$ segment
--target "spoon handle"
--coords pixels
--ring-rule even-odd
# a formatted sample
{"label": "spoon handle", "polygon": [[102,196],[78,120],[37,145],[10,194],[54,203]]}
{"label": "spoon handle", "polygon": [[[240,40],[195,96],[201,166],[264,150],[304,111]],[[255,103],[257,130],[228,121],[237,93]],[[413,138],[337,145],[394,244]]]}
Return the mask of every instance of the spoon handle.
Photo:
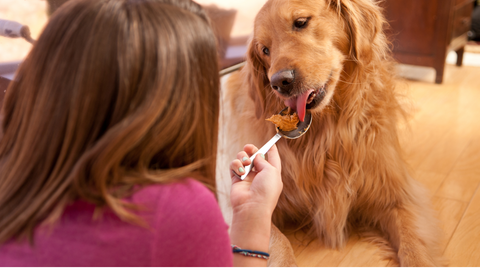
{"label": "spoon handle", "polygon": [[245,174],[244,174],[239,178],[242,180],[244,180],[247,176],[253,167],[253,163],[255,158],[258,154],[263,154],[265,155],[269,150],[282,136],[278,133],[274,136],[263,146],[254,154],[250,157],[251,161],[251,164],[245,167]]}

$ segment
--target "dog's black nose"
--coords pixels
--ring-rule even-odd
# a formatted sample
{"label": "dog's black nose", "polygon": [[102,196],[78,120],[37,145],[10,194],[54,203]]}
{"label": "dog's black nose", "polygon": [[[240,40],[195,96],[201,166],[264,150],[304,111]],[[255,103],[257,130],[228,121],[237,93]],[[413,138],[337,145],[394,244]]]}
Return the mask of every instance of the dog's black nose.
{"label": "dog's black nose", "polygon": [[271,87],[275,90],[282,94],[288,94],[290,93],[292,89],[294,84],[295,78],[294,70],[281,70],[273,75],[271,78]]}

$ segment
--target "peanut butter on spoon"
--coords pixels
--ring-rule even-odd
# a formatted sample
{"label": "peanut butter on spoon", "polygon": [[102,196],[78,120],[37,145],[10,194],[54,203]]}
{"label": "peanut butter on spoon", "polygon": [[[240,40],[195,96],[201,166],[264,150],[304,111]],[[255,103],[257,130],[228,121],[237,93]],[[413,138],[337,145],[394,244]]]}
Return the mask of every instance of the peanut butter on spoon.
{"label": "peanut butter on spoon", "polygon": [[297,116],[296,112],[292,115],[288,114],[284,115],[276,114],[267,119],[266,120],[271,122],[275,124],[276,127],[283,131],[291,131],[296,129],[299,121],[298,114]]}

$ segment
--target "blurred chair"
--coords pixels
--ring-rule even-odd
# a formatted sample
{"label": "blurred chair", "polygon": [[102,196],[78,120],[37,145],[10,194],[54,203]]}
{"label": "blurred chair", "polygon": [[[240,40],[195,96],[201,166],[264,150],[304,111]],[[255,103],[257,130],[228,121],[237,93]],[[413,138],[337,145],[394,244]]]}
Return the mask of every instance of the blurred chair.
{"label": "blurred chair", "polygon": [[233,9],[224,9],[214,5],[202,5],[211,20],[213,30],[217,38],[220,70],[224,69],[240,63],[244,61],[245,57],[248,36],[232,37],[231,34],[235,21],[237,10]]}

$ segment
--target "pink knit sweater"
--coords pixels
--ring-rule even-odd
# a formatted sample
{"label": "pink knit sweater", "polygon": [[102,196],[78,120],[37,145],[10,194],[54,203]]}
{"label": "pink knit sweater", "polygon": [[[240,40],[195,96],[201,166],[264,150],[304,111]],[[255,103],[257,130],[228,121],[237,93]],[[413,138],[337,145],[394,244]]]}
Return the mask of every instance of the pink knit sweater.
{"label": "pink knit sweater", "polygon": [[52,228],[36,228],[33,247],[26,242],[21,243],[10,241],[0,246],[0,266],[144,266],[168,266],[172,267],[205,266],[232,266],[233,257],[226,225],[213,194],[199,182],[192,179],[186,179],[174,184],[149,186],[142,189],[126,200],[145,207],[139,214],[148,224],[150,228],[144,228],[121,221],[113,212],[107,211],[99,220],[93,220],[94,206],[88,203],[79,201],[67,207],[60,221]]}

